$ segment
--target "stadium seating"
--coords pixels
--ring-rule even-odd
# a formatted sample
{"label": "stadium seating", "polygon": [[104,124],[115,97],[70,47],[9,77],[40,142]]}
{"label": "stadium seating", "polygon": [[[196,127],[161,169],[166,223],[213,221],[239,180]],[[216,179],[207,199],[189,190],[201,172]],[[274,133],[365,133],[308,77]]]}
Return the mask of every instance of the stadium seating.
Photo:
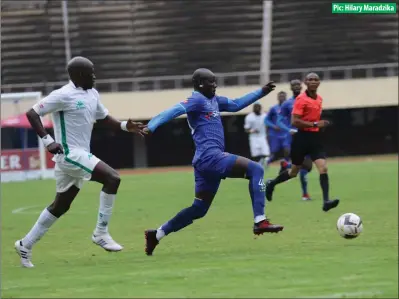
{"label": "stadium seating", "polygon": [[[214,1],[207,3],[193,1],[98,0],[94,1],[68,1],[69,30],[72,56],[80,55],[88,57],[95,63],[97,78],[102,79],[162,76],[190,74],[196,67],[208,67],[220,73],[243,71],[258,71],[260,67],[263,6],[261,1],[242,0],[224,1]],[[393,62],[397,62],[398,48],[398,25],[394,15],[385,15],[383,19],[370,15],[331,15],[331,3],[325,0],[301,1],[273,1],[271,59],[271,69],[284,69]],[[1,23],[2,27],[1,50],[3,84],[66,81],[65,66],[66,59],[61,1],[40,0],[36,1],[18,1],[6,0],[2,2]],[[134,86],[142,89],[152,89],[155,85],[151,81]],[[118,84],[118,90],[132,90],[133,86],[131,82],[125,86]],[[226,79],[226,85],[236,84],[237,78]],[[246,83],[256,83],[260,79],[256,76]],[[174,84],[159,86],[157,88],[169,88]],[[104,90],[103,85],[99,84],[99,89]],[[111,88],[108,83],[104,88]]]}
{"label": "stadium seating", "polygon": [[331,13],[331,1],[324,0],[306,1],[285,0],[285,1],[273,1],[272,33],[273,31],[271,69],[288,69],[310,67],[342,66],[349,65],[398,62],[398,28],[397,15],[385,15],[381,18],[375,15],[339,15]]}
{"label": "stadium seating", "polygon": [[40,82],[46,81],[52,77],[51,66],[52,62],[51,55],[51,49],[49,37],[49,31],[46,12],[46,1],[36,1],[35,5],[27,6],[23,6],[24,2],[14,1],[13,5],[6,6],[2,1],[1,24],[1,58],[2,64],[1,66],[2,84]]}

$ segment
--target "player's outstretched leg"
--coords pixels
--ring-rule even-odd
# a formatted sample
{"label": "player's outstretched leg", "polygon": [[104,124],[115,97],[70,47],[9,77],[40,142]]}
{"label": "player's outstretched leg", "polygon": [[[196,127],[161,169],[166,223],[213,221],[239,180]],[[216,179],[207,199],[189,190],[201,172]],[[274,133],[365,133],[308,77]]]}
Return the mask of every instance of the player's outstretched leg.
{"label": "player's outstretched leg", "polygon": [[264,169],[258,164],[243,157],[238,157],[234,164],[232,169],[228,176],[234,178],[247,178],[249,181],[249,191],[251,198],[254,217],[254,222],[253,233],[257,235],[262,234],[266,232],[276,233],[283,230],[283,226],[279,225],[275,225],[269,222],[265,215],[265,194],[264,173]]}
{"label": "player's outstretched leg", "polygon": [[78,194],[79,190],[76,186],[72,186],[65,192],[61,193],[57,193],[55,199],[52,204],[43,210],[35,224],[24,238],[15,242],[15,249],[18,255],[20,256],[21,264],[24,267],[30,268],[35,266],[31,263],[32,252],[32,248],[34,244],[40,240],[43,236],[55,222],[59,218],[69,210],[70,206],[77,194]]}
{"label": "player's outstretched leg", "polygon": [[217,175],[209,175],[209,172],[202,172],[195,169],[195,198],[192,205],[182,210],[171,219],[162,225],[157,230],[153,229],[145,230],[145,244],[146,242],[145,252],[148,256],[152,255],[155,248],[161,239],[173,232],[176,232],[192,224],[197,219],[204,217],[207,213],[218,190],[221,180]]}
{"label": "player's outstretched leg", "polygon": [[327,164],[325,159],[318,159],[314,161],[314,162],[320,174],[320,185],[322,190],[323,196],[323,205],[322,210],[326,212],[338,206],[339,202],[339,199],[330,200],[329,197],[329,179],[328,175]]}
{"label": "player's outstretched leg", "polygon": [[100,200],[99,209],[96,227],[93,233],[92,238],[93,243],[97,244],[107,251],[111,251],[113,252],[120,251],[124,248],[112,239],[108,231],[108,226],[119,186],[121,180],[119,175],[116,170],[115,170],[101,160],[93,170],[91,180],[103,184],[102,190],[100,193]]}
{"label": "player's outstretched leg", "polygon": [[200,196],[206,200],[195,198],[192,205],[182,210],[178,213],[171,219],[162,225],[159,229],[155,230],[146,230],[145,233],[146,244],[145,251],[147,255],[151,255],[161,239],[166,236],[173,232],[176,232],[188,226],[194,222],[194,220],[204,217],[207,213],[211,204],[211,202],[215,194],[209,194],[209,197]]}
{"label": "player's outstretched leg", "polygon": [[281,173],[291,168],[290,148],[291,144],[291,139],[292,139],[291,135],[287,135],[281,142],[281,146],[283,150],[283,158],[280,163],[280,168],[279,173]]}

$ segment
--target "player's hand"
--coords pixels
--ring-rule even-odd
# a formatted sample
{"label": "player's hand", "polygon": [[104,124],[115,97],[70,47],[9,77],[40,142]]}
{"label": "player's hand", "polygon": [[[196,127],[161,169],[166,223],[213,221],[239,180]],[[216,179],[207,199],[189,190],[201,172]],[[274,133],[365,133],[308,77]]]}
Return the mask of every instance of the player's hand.
{"label": "player's hand", "polygon": [[330,125],[330,122],[326,120],[320,120],[317,125],[319,129],[320,128],[324,128]]}
{"label": "player's hand", "polygon": [[275,88],[276,87],[274,82],[272,81],[269,82],[265,85],[262,87],[263,92],[266,94],[267,94],[274,90]]}
{"label": "player's hand", "polygon": [[151,133],[150,129],[146,126],[145,126],[142,131],[143,133],[143,134],[147,135],[151,134]]}
{"label": "player's hand", "polygon": [[252,134],[257,133],[258,133],[260,132],[256,129],[252,129],[251,132]]}
{"label": "player's hand", "polygon": [[47,149],[50,153],[55,155],[56,154],[62,154],[64,153],[62,145],[58,143],[54,142],[50,144],[47,147]]}
{"label": "player's hand", "polygon": [[138,134],[143,137],[144,137],[144,134],[143,129],[146,127],[140,122],[133,122],[130,118],[127,122],[126,127],[128,131],[133,133]]}
{"label": "player's hand", "polygon": [[279,131],[282,129],[278,126],[275,126],[274,129],[275,131]]}

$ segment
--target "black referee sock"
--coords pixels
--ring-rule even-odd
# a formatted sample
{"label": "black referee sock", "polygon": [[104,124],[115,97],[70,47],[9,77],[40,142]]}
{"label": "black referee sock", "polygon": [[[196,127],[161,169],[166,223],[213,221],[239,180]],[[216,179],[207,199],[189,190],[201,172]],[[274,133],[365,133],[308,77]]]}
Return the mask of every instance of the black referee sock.
{"label": "black referee sock", "polygon": [[284,170],[286,171],[281,172],[275,179],[270,182],[270,183],[274,186],[278,184],[282,183],[290,179],[292,179],[291,178],[289,174],[289,170]]}
{"label": "black referee sock", "polygon": [[323,201],[325,202],[329,200],[329,178],[327,173],[323,173],[325,174],[320,174],[320,185],[322,189],[323,197]]}

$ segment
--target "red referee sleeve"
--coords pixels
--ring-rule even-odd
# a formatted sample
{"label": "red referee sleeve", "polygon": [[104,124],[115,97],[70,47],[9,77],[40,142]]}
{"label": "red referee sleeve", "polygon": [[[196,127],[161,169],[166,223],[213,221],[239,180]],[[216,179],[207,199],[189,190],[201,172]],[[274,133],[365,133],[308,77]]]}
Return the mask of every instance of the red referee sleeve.
{"label": "red referee sleeve", "polygon": [[301,98],[297,98],[294,103],[293,110],[292,109],[292,114],[295,115],[303,116],[304,114],[305,101]]}

